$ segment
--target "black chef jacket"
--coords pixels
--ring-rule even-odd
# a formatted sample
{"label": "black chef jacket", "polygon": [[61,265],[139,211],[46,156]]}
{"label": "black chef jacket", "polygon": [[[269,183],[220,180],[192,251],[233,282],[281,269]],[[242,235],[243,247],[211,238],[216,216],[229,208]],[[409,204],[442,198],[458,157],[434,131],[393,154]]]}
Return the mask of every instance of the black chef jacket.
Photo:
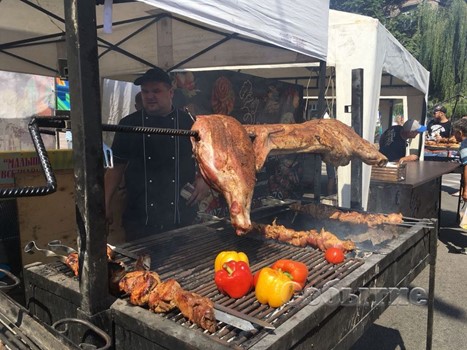
{"label": "black chef jacket", "polygon": [[[186,205],[186,201],[180,195],[181,187],[188,182],[192,183],[195,177],[195,165],[190,138],[185,136],[174,136],[151,134],[116,132],[112,148],[115,163],[129,163],[124,176],[127,190],[127,205],[122,219],[125,228],[130,227],[138,231],[140,226],[148,231],[144,234],[156,233],[192,223],[196,213],[195,209]],[[142,110],[129,115],[122,119],[118,125],[181,129],[190,130],[193,123],[189,115],[181,110],[174,110],[166,117],[149,116]],[[126,232],[131,237],[138,237],[143,232]]]}

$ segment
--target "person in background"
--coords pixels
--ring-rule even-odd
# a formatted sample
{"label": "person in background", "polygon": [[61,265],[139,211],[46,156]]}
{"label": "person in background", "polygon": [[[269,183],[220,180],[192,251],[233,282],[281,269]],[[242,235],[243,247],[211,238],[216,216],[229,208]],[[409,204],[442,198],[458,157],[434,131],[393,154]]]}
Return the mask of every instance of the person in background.
{"label": "person in background", "polygon": [[135,104],[134,106],[136,111],[139,111],[143,109],[143,105],[142,96],[141,92],[138,92],[135,96]]}
{"label": "person in background", "polygon": [[[461,179],[461,183],[463,184],[467,183],[467,166],[466,168],[467,162],[467,118],[464,117],[454,122],[452,126],[455,139],[456,137],[456,141],[460,142],[459,154],[461,163],[463,167]],[[462,191],[461,195],[463,200],[467,202],[467,189],[462,185]]]}
{"label": "person in background", "polygon": [[[127,203],[122,218],[122,223],[125,230],[126,240],[136,239],[155,233],[166,231],[193,223],[196,215],[196,206],[191,205],[200,201],[210,190],[200,176],[195,177],[195,165],[189,137],[136,133],[116,132],[112,147],[115,168],[107,169],[105,176],[105,198],[107,223],[113,222],[112,199],[124,175],[127,192]],[[143,108],[123,118],[118,125],[190,130],[193,122],[188,113],[173,108],[172,101],[174,93],[170,78],[166,72],[159,68],[152,68],[134,81],[135,85],[141,86],[141,92]],[[193,183],[193,189],[187,201],[180,196],[183,185]]]}
{"label": "person in background", "polygon": [[403,115],[397,115],[394,120],[393,126],[394,125],[398,125],[402,126],[404,122],[403,119],[405,119],[401,116]]}
{"label": "person in background", "polygon": [[443,138],[447,139],[451,137],[451,122],[446,115],[447,111],[445,107],[441,105],[436,105],[433,110],[433,119],[429,122],[427,126],[428,130],[428,136],[427,134],[429,140],[439,141]]}
{"label": "person in background", "polygon": [[394,125],[387,129],[380,138],[379,147],[379,151],[387,157],[390,162],[398,162],[400,163],[418,160],[418,156],[414,154],[406,156],[406,149],[408,145],[408,140],[414,138],[419,134],[427,130],[427,127],[419,124],[418,120],[408,119],[402,126],[398,125]]}

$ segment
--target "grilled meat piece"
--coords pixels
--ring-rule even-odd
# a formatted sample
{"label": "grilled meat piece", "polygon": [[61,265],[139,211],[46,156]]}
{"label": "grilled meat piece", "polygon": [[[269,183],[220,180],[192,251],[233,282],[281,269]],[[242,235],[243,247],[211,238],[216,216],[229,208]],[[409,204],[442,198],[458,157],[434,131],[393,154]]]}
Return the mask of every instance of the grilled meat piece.
{"label": "grilled meat piece", "polygon": [[325,251],[329,248],[334,247],[342,249],[344,251],[350,251],[355,249],[355,243],[350,240],[341,240],[333,234],[323,229],[319,232],[315,230],[299,231],[287,228],[282,225],[277,225],[275,219],[271,225],[267,225],[255,224],[255,229],[265,236],[266,238],[273,239],[296,246],[310,246]]}
{"label": "grilled meat piece", "polygon": [[244,125],[248,133],[255,136],[254,143],[254,148],[256,160],[256,170],[259,171],[263,166],[269,154],[312,153],[318,153],[322,155],[323,160],[336,166],[342,166],[346,165],[354,158],[360,158],[365,164],[383,166],[388,162],[388,159],[382,154],[369,142],[361,137],[345,124],[335,119],[317,119],[298,124],[278,124]]}
{"label": "grilled meat piece", "polygon": [[180,285],[175,279],[169,279],[159,284],[154,288],[150,291],[148,302],[149,309],[157,313],[164,313],[172,310],[177,307],[175,300],[175,296],[182,291],[182,287]]}
{"label": "grilled meat piece", "polygon": [[161,281],[159,276],[156,272],[150,271],[133,271],[128,273],[120,280],[119,285],[120,291],[130,294],[130,302],[135,305],[144,305],[148,303],[149,295],[152,289],[156,287]]}
{"label": "grilled meat piece", "polygon": [[192,137],[193,152],[197,160],[201,174],[204,179],[209,186],[223,195],[229,207],[231,221],[238,234],[243,234],[251,230],[250,210],[254,187],[256,182],[255,171],[255,157],[252,143],[244,128],[235,118],[223,115],[202,115],[197,118],[191,129],[198,131],[199,141]]}
{"label": "grilled meat piece", "polygon": [[109,261],[108,263],[108,267],[109,287],[110,293],[118,297],[121,293],[119,286],[120,281],[127,273],[127,266],[121,262],[113,261]]}
{"label": "grilled meat piece", "polygon": [[114,252],[110,246],[109,248],[108,244],[106,248],[106,252],[108,260],[108,261],[112,261],[114,257]]}
{"label": "grilled meat piece", "polygon": [[65,263],[73,272],[75,276],[78,276],[79,272],[79,256],[77,252],[72,252],[74,253],[70,253],[66,258]]}
{"label": "grilled meat piece", "polygon": [[330,219],[357,224],[363,224],[369,227],[377,227],[377,226],[385,223],[394,224],[398,224],[403,222],[403,217],[401,213],[381,214],[363,213],[352,211],[346,212],[331,206],[320,204],[311,203],[304,205],[298,203],[294,203],[289,207],[293,210],[307,214],[319,220]]}
{"label": "grilled meat piece", "polygon": [[[214,314],[213,304],[209,299],[198,294],[185,291],[176,280],[172,279],[162,282],[159,275],[153,271],[148,271],[150,264],[150,257],[147,255],[140,255],[134,267],[138,270],[128,272],[128,266],[121,262],[113,261],[108,261],[109,271],[109,286],[112,294],[117,295],[124,293],[130,295],[129,301],[131,304],[141,306],[148,305],[150,310],[154,312],[167,312],[177,307],[185,317],[202,328],[212,332],[216,331],[217,324]],[[68,255],[66,263],[73,271],[78,276],[78,253],[73,253]]]}
{"label": "grilled meat piece", "polygon": [[[79,272],[79,256],[77,252],[74,252],[69,254],[66,258],[65,263],[73,272],[75,276],[78,276]],[[112,261],[113,255],[113,250],[108,246],[107,245],[106,255],[107,253],[108,261]]]}
{"label": "grilled meat piece", "polygon": [[212,301],[208,298],[195,293],[183,290],[175,295],[175,302],[183,315],[191,321],[202,328],[214,333],[216,330],[217,322],[214,315],[214,306]]}

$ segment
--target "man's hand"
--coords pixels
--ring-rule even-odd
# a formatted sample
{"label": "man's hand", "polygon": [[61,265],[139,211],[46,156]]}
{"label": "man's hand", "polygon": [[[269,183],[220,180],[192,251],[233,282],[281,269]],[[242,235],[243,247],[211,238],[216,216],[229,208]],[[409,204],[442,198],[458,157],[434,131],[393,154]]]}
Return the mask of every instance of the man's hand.
{"label": "man's hand", "polygon": [[399,164],[401,164],[407,162],[417,161],[418,160],[418,156],[416,155],[410,155],[399,159]]}
{"label": "man's hand", "polygon": [[109,226],[113,224],[113,211],[110,206],[106,206],[106,224]]}
{"label": "man's hand", "polygon": [[188,199],[187,204],[188,205],[192,206],[198,203],[203,199],[209,194],[210,188],[206,183],[201,176],[197,176],[193,184],[194,190],[190,198]]}
{"label": "man's hand", "polygon": [[126,164],[117,164],[112,168],[108,168],[105,173],[104,179],[105,195],[106,222],[110,226],[113,222],[113,217],[114,215],[112,205],[112,201],[113,197],[122,181],[124,172],[126,168]]}
{"label": "man's hand", "polygon": [[463,187],[462,192],[462,198],[464,202],[467,202],[467,191],[465,187]]}

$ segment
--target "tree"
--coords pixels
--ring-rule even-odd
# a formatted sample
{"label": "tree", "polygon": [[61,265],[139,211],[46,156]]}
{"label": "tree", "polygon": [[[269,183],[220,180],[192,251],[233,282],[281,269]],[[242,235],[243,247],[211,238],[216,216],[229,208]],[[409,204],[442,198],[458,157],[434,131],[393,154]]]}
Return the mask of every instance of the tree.
{"label": "tree", "polygon": [[467,71],[466,59],[467,53],[467,4],[465,0],[438,0],[439,7],[433,7],[425,0],[421,5],[410,11],[402,12],[402,6],[407,0],[330,0],[330,8],[343,11],[370,16],[378,19],[394,36],[430,73],[430,88],[429,97],[433,104],[441,102],[445,103],[451,115],[454,111],[457,117],[467,114]]}
{"label": "tree", "polygon": [[418,59],[430,72],[430,96],[434,103],[441,102],[448,105],[451,113],[455,111],[456,116],[467,115],[467,102],[465,96],[467,92],[467,21],[467,5],[464,0],[452,0],[448,7],[435,9],[425,5],[421,7],[419,27],[420,33],[420,53]]}

